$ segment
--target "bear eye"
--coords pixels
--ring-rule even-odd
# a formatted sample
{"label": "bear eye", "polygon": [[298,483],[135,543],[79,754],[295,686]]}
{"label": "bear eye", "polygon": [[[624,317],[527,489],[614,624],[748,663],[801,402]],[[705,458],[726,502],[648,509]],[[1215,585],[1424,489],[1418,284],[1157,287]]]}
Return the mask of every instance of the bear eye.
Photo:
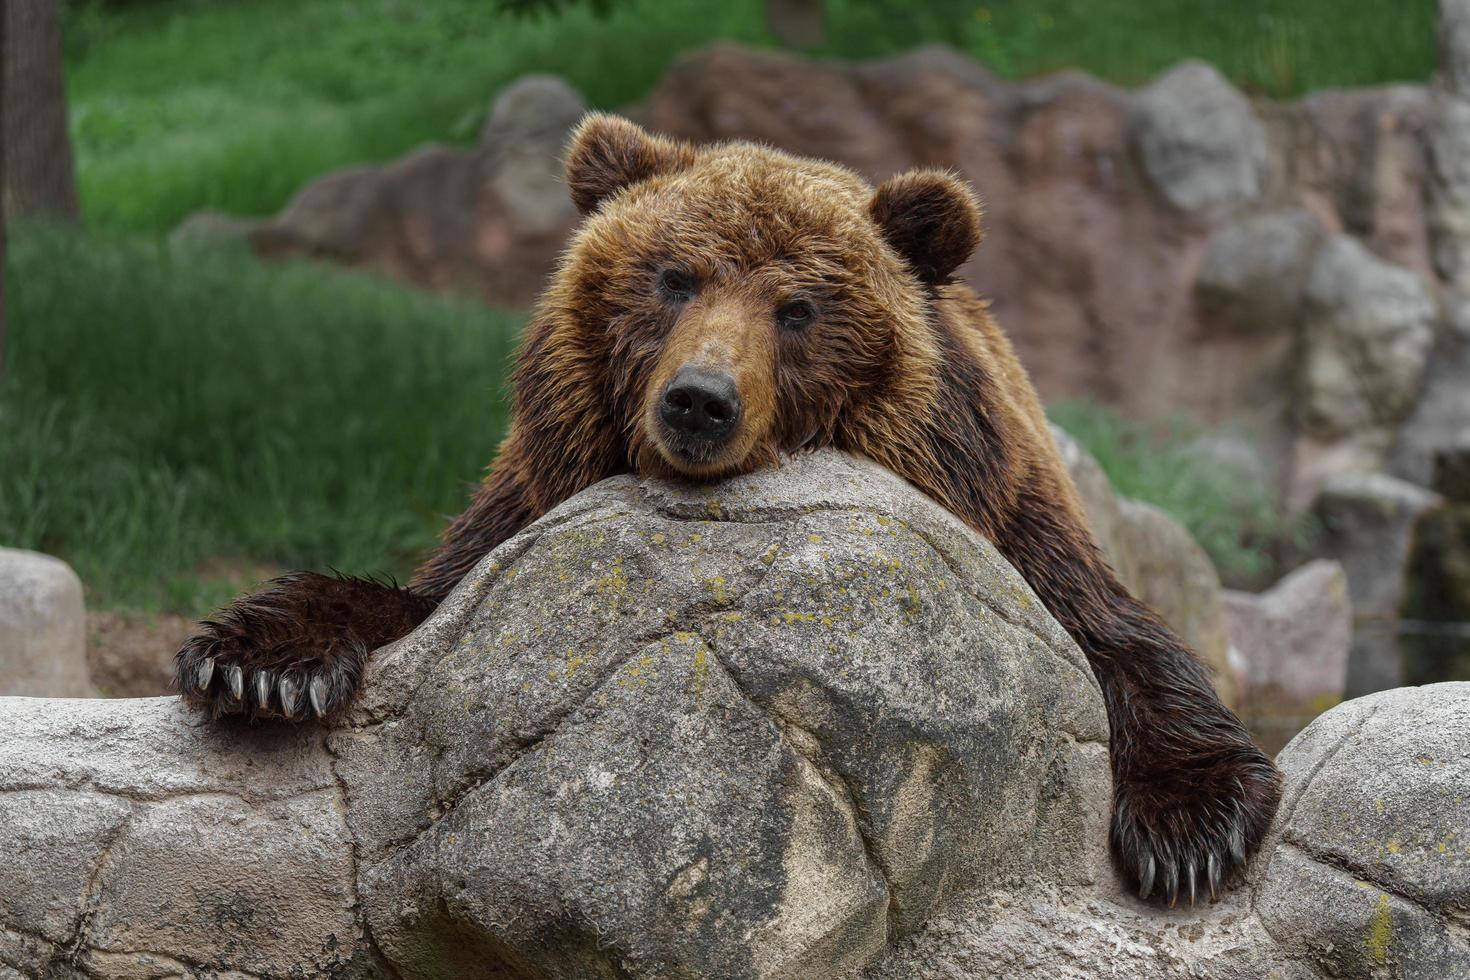
{"label": "bear eye", "polygon": [[691,275],[679,269],[671,268],[663,271],[660,275],[658,281],[658,289],[665,297],[677,301],[685,301],[691,298],[695,291],[695,281]]}
{"label": "bear eye", "polygon": [[816,309],[808,300],[795,300],[782,305],[777,311],[777,319],[782,328],[794,331],[798,331],[808,326],[816,317]]}

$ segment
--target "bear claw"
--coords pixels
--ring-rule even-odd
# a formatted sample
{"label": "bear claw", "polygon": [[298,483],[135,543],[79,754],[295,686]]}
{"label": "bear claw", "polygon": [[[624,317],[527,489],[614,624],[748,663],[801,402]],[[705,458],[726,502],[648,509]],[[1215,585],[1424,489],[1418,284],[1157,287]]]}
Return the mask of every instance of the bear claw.
{"label": "bear claw", "polygon": [[225,668],[225,677],[232,700],[236,704],[240,704],[243,700],[243,693],[244,685],[242,668],[237,665],[232,665]]}
{"label": "bear claw", "polygon": [[207,708],[213,716],[244,715],[253,719],[272,718],[295,722],[333,718],[352,703],[371,651],[409,632],[431,612],[436,602],[409,590],[367,579],[298,573],[277,579],[261,592],[237,600],[200,625],[199,632],[184,643],[176,655],[175,684],[186,701]]}
{"label": "bear claw", "polygon": [[310,704],[315,715],[319,718],[323,717],[326,713],[325,707],[328,693],[326,680],[320,676],[313,676],[308,685],[308,693]]}

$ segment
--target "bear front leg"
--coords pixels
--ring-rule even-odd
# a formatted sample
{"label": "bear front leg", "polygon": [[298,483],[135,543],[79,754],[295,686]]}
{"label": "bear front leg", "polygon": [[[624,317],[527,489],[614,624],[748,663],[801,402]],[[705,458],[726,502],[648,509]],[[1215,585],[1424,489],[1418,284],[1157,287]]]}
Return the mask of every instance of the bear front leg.
{"label": "bear front leg", "polygon": [[327,719],[339,713],[353,700],[370,652],[409,633],[429,615],[438,603],[415,592],[367,579],[302,572],[275,579],[265,590],[233,602],[201,627],[176,654],[175,682],[185,701],[208,708],[213,715],[244,715],[252,718]]}
{"label": "bear front leg", "polygon": [[1204,665],[1156,616],[1121,585],[1086,532],[1079,507],[1070,505],[1071,491],[1063,484],[1023,495],[996,542],[1086,655],[1103,695],[1109,721],[1114,803],[1111,838],[1115,860],[1143,898],[1157,896],[1172,905],[1182,896],[1193,902],[1201,893],[1213,896],[1258,850],[1280,799],[1280,776],[1270,758],[1257,747],[1242,723],[1219,699]]}
{"label": "bear front leg", "polygon": [[1213,897],[1258,849],[1280,799],[1280,776],[1270,758],[1258,748],[1239,719],[1220,701],[1202,664],[1147,609],[1119,588],[1103,621],[1081,626],[1076,633],[1103,691],[1110,723],[1114,797],[1111,841],[1116,858],[1145,900],[1154,894],[1172,906],[1183,896],[1193,904],[1201,893]]}

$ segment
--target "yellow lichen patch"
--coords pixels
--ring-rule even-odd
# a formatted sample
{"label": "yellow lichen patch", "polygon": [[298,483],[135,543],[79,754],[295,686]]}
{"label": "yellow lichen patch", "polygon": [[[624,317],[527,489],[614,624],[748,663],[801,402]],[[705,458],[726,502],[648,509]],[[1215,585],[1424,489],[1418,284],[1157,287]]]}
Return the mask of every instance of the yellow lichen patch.
{"label": "yellow lichen patch", "polygon": [[683,643],[688,643],[692,642],[697,638],[695,633],[687,631],[674,631],[673,638],[676,642]]}
{"label": "yellow lichen patch", "polygon": [[713,518],[717,520],[723,517],[722,505],[718,499],[710,499],[705,508],[707,513]]}
{"label": "yellow lichen patch", "polygon": [[701,533],[695,532],[690,535],[690,542],[694,544],[698,544],[702,542],[703,536]]}
{"label": "yellow lichen patch", "polygon": [[742,614],[737,611],[723,613],[722,619],[726,622],[739,622],[742,618]]}
{"label": "yellow lichen patch", "polygon": [[720,605],[724,605],[730,602],[730,596],[726,586],[726,581],[723,576],[717,575],[705,580],[705,584],[711,593],[716,603]]}
{"label": "yellow lichen patch", "polygon": [[814,533],[808,533],[807,538],[808,542],[815,544],[819,544],[823,542],[821,535]]}
{"label": "yellow lichen patch", "polygon": [[816,618],[815,614],[807,612],[786,612],[781,615],[787,625],[790,625],[796,622],[815,622]]}
{"label": "yellow lichen patch", "polygon": [[652,543],[656,545],[662,545],[666,543],[667,539],[666,535],[662,532],[655,532],[651,537]]}
{"label": "yellow lichen patch", "polygon": [[1401,845],[1398,839],[1390,837],[1385,846],[1388,853],[1396,855],[1401,852]]}
{"label": "yellow lichen patch", "polygon": [[919,594],[911,583],[907,585],[907,599],[904,604],[906,621],[913,622],[921,610],[921,604]]}
{"label": "yellow lichen patch", "polygon": [[692,688],[696,701],[701,699],[706,683],[708,671],[706,648],[702,644],[695,649],[693,661]]}
{"label": "yellow lichen patch", "polygon": [[609,573],[598,579],[594,584],[595,591],[602,595],[609,596],[619,606],[626,602],[628,597],[628,582],[621,564],[614,564]]}
{"label": "yellow lichen patch", "polygon": [[760,557],[760,561],[769,566],[774,563],[779,554],[779,546],[773,543]]}
{"label": "yellow lichen patch", "polygon": [[1392,924],[1388,896],[1380,894],[1367,930],[1365,945],[1370,958],[1377,965],[1386,965],[1392,934]]}

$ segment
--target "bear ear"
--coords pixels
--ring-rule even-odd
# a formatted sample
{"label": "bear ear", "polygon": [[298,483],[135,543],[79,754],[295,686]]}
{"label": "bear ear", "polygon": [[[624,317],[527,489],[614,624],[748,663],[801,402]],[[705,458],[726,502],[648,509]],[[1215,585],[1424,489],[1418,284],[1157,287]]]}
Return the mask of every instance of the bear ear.
{"label": "bear ear", "polygon": [[980,205],[966,183],[951,174],[935,170],[913,170],[891,178],[879,187],[869,205],[869,213],[880,229],[885,239],[905,260],[919,279],[930,286],[947,281],[961,264],[969,258],[981,240]]}
{"label": "bear ear", "polygon": [[566,165],[566,176],[573,202],[582,214],[587,215],[596,210],[600,203],[625,188],[657,175],[674,172],[690,165],[694,158],[694,150],[690,145],[650,135],[637,125],[621,117],[600,113],[592,113],[583,118],[572,137]]}

